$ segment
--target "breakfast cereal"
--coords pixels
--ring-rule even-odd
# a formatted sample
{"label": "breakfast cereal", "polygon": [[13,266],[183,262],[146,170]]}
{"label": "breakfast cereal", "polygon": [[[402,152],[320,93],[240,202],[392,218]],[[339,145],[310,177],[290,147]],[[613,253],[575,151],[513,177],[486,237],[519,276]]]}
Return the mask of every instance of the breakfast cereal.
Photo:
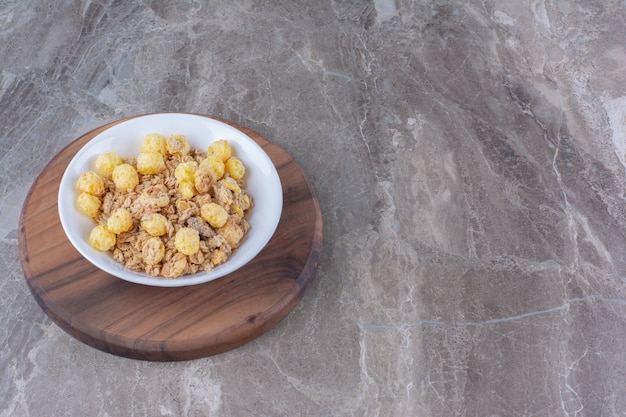
{"label": "breakfast cereal", "polygon": [[89,243],[98,250],[111,252],[114,259],[132,270],[167,278],[174,278],[203,271],[209,271],[216,266],[226,262],[251,227],[244,216],[253,205],[252,198],[245,188],[245,166],[234,154],[233,149],[226,140],[216,140],[206,150],[192,149],[184,135],[176,134],[166,137],[158,132],[144,136],[140,153],[135,157],[121,157],[112,151],[99,155],[94,162],[94,171],[88,171],[79,178],[76,186],[80,192],[76,201],[78,209],[87,216],[94,219],[96,224],[89,237]]}

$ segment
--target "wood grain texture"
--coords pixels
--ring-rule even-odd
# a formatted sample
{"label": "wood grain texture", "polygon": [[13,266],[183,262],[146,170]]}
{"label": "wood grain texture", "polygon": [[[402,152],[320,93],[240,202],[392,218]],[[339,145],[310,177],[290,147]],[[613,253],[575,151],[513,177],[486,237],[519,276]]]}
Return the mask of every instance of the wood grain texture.
{"label": "wood grain texture", "polygon": [[47,166],[34,183],[22,209],[19,232],[19,248],[26,281],[37,302],[51,319],[72,336],[93,347],[112,354],[136,359],[160,361],[187,360],[219,353],[235,348],[256,338],[271,328],[293,309],[314,277],[321,253],[322,235],[322,216],[315,192],[299,165],[281,148],[255,132],[217,118],[243,131],[262,147],[275,164],[282,183],[284,195],[282,215],[276,232],[266,247],[249,263],[234,273],[204,284],[177,288],[150,287],[127,282],[99,270],[79,254],[66,237],[60,223],[57,207],[57,196],[61,176],[74,154],[88,141],[104,130],[123,120],[111,123],[85,134],[61,151]]}

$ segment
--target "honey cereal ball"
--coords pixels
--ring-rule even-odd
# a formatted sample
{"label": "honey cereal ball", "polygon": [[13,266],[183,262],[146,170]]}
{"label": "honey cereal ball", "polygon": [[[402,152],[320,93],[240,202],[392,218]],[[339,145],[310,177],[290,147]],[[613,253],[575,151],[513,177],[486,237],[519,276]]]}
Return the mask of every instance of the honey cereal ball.
{"label": "honey cereal ball", "polygon": [[116,235],[112,232],[107,229],[105,225],[97,225],[91,232],[89,238],[89,242],[91,246],[100,251],[107,251],[111,249],[115,245],[116,241]]}
{"label": "honey cereal ball", "polygon": [[190,181],[183,181],[179,183],[179,193],[180,191],[182,197],[186,199],[190,199],[194,196],[196,191],[195,188],[194,183]]}
{"label": "honey cereal ball", "polygon": [[141,222],[141,227],[148,233],[153,236],[164,236],[167,232],[167,219],[163,214],[153,213],[146,216]]}
{"label": "honey cereal ball", "polygon": [[187,155],[190,149],[190,146],[185,136],[180,134],[173,134],[168,137],[167,142],[167,152],[173,155],[178,155],[182,156]]}
{"label": "honey cereal ball", "polygon": [[141,152],[157,152],[163,155],[167,154],[166,153],[167,147],[167,142],[165,136],[157,133],[150,133],[152,134],[147,134],[144,138],[141,149]]}
{"label": "honey cereal ball", "polygon": [[93,218],[97,215],[102,203],[101,202],[100,198],[85,192],[81,192],[77,199],[76,204],[79,211],[92,218]]}
{"label": "honey cereal ball", "polygon": [[114,168],[112,175],[113,180],[117,189],[121,191],[131,191],[138,185],[139,181],[137,172],[134,167],[128,164],[121,164]]}
{"label": "honey cereal ball", "polygon": [[226,140],[221,139],[214,142],[208,147],[207,152],[207,156],[211,155],[216,157],[225,162],[232,156],[232,149],[230,145]]}
{"label": "honey cereal ball", "polygon": [[115,152],[106,152],[99,155],[96,159],[94,163],[94,167],[98,174],[102,176],[107,178],[111,178],[113,170],[116,166],[121,165],[123,162],[121,157]]}
{"label": "honey cereal ball", "polygon": [[149,265],[155,265],[159,263],[164,258],[165,252],[165,247],[161,239],[157,237],[151,237],[145,241],[142,247],[142,257],[144,262]]}
{"label": "honey cereal ball", "polygon": [[204,220],[208,222],[211,227],[218,228],[224,226],[224,225],[228,219],[228,214],[226,210],[220,205],[216,203],[211,202],[201,206],[201,216]]}
{"label": "honey cereal ball", "polygon": [[183,254],[188,256],[193,255],[199,250],[199,246],[200,240],[198,231],[194,229],[187,227],[183,227],[176,232],[174,244],[176,249]]}
{"label": "honey cereal ball", "polygon": [[131,229],[133,225],[133,219],[131,213],[127,209],[123,208],[118,208],[111,214],[107,221],[107,229],[115,234],[119,234],[127,231]]}
{"label": "honey cereal ball", "polygon": [[207,158],[201,161],[200,166],[201,169],[209,169],[215,174],[215,178],[218,180],[222,178],[225,172],[225,165],[223,161],[219,158],[213,155],[209,155]]}
{"label": "honey cereal ball", "polygon": [[175,169],[175,177],[179,183],[180,182],[186,181],[193,182],[194,180],[194,174],[198,166],[197,162],[193,161],[188,161],[190,162],[185,162],[179,163]]}
{"label": "honey cereal ball", "polygon": [[150,175],[155,174],[162,170],[165,166],[163,155],[161,153],[153,151],[147,151],[145,152],[141,152],[137,157],[137,170],[140,174],[145,175]]}
{"label": "honey cereal ball", "polygon": [[242,178],[245,174],[246,169],[242,161],[235,157],[231,157],[226,161],[225,166],[226,171],[233,179],[237,180]]}
{"label": "honey cereal ball", "polygon": [[101,196],[105,191],[105,186],[103,178],[99,176],[96,172],[92,171],[88,171],[80,175],[77,182],[77,187],[81,192],[85,192],[95,196]]}

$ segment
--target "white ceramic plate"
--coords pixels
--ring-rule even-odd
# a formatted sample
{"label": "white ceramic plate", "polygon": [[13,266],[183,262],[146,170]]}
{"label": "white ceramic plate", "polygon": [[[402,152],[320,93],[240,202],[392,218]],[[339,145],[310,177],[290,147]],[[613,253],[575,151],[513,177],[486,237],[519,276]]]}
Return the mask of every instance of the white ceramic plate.
{"label": "white ceramic plate", "polygon": [[[131,282],[153,286],[172,287],[192,285],[207,282],[231,273],[252,260],[268,242],[274,233],[281,217],[283,197],[282,188],[276,168],[268,156],[256,142],[239,130],[216,120],[198,115],[174,113],[164,113],[141,116],[119,123],[96,136],[79,151],[70,162],[61,180],[58,198],[59,213],[62,226],[70,241],[83,256],[97,267],[112,275]],[[185,135],[191,147],[206,150],[209,144],[219,139],[226,139],[232,146],[235,154],[246,166],[246,188],[253,198],[254,205],[245,215],[251,227],[238,248],[225,263],[208,272],[203,272],[174,279],[159,278],[132,271],[112,259],[111,252],[96,251],[88,242],[88,237],[95,224],[92,220],[78,211],[75,204],[77,196],[76,181],[81,174],[92,169],[95,158],[101,153],[115,151],[120,155],[136,157],[139,153],[144,136],[150,133],[160,133],[166,136],[176,133]]]}

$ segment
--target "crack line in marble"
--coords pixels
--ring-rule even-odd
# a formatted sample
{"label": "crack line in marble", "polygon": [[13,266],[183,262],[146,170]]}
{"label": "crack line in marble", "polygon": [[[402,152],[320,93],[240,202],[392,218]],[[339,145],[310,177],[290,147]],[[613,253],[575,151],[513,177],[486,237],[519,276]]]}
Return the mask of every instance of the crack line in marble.
{"label": "crack line in marble", "polygon": [[357,323],[360,330],[396,330],[433,325],[439,326],[447,324],[457,326],[475,326],[502,323],[550,313],[567,309],[573,304],[580,303],[592,300],[600,300],[608,303],[612,303],[626,306],[626,300],[611,298],[606,298],[599,294],[592,294],[585,297],[572,298],[567,300],[560,306],[550,308],[521,314],[513,316],[501,318],[491,319],[483,321],[453,321],[449,322],[437,320],[420,320],[416,322],[412,322],[396,324],[369,324]]}
{"label": "crack line in marble", "polygon": [[346,74],[344,74],[339,72],[331,71],[324,69],[323,72],[324,76],[328,75],[343,79],[347,81],[352,81],[352,77]]}
{"label": "crack line in marble", "polygon": [[621,280],[622,282],[626,283],[626,277],[622,276],[619,272],[615,271],[608,273],[608,277],[617,278]]}

